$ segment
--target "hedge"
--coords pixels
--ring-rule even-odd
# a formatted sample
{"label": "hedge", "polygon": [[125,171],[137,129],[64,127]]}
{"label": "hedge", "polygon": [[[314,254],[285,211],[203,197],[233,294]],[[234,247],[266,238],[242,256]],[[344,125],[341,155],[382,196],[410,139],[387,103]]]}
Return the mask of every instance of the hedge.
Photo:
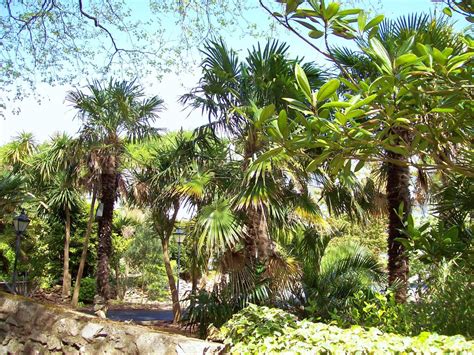
{"label": "hedge", "polygon": [[463,336],[445,336],[432,333],[424,332],[414,337],[409,337],[388,333],[384,333],[375,328],[366,329],[356,326],[348,329],[344,329],[331,325],[303,320],[299,321],[296,317],[282,310],[254,305],[249,306],[233,316],[220,330],[219,336],[230,346],[231,353],[240,354],[257,354],[280,353],[302,354],[329,353],[355,353],[362,354],[385,353],[445,353],[468,354],[474,353],[474,342],[466,340]]}

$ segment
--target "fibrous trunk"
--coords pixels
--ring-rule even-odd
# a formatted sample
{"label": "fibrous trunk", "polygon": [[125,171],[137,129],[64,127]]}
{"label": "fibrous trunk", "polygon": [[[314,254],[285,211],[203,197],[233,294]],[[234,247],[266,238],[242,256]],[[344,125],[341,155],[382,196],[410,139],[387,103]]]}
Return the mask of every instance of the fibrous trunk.
{"label": "fibrous trunk", "polygon": [[266,218],[263,209],[251,206],[247,211],[247,250],[251,257],[253,259],[264,264],[268,259],[268,258],[273,252],[273,243],[269,236]]}
{"label": "fibrous trunk", "polygon": [[168,279],[170,291],[171,293],[173,314],[174,318],[173,322],[176,323],[180,320],[181,316],[181,310],[179,302],[179,297],[170,261],[169,254],[169,238],[162,238],[163,259]]}
{"label": "fibrous trunk", "polygon": [[98,232],[98,258],[97,281],[97,291],[100,296],[107,300],[110,294],[109,283],[109,276],[110,272],[109,265],[109,260],[111,255],[112,247],[111,241],[114,205],[117,189],[117,181],[115,171],[111,172],[112,169],[107,169],[101,176],[102,196],[101,201],[103,204],[103,213],[102,217],[99,221]]}
{"label": "fibrous trunk", "polygon": [[62,296],[64,297],[69,297],[70,293],[71,283],[71,276],[69,268],[69,256],[71,228],[71,218],[69,209],[66,205],[65,211],[65,215],[66,219],[65,224],[65,237],[64,246],[63,269],[63,273]]}
{"label": "fibrous trunk", "polygon": [[[401,155],[393,153],[388,153],[389,158],[400,163],[388,163],[387,170],[387,183],[386,190],[388,202],[388,212],[389,216],[388,233],[388,262],[389,284],[396,285],[396,301],[405,303],[407,295],[408,272],[409,270],[408,259],[403,246],[397,239],[408,237],[403,233],[404,227],[404,223],[411,212],[411,206],[409,186],[410,177],[408,165],[402,163],[407,159]],[[400,216],[399,211],[402,211]]]}

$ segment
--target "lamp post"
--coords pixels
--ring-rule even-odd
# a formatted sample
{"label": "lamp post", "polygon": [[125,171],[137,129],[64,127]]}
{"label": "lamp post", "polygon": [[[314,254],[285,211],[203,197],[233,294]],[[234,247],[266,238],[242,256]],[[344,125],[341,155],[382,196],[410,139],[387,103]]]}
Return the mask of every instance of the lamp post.
{"label": "lamp post", "polygon": [[20,241],[21,237],[25,231],[30,221],[25,212],[23,208],[21,212],[18,216],[13,218],[13,222],[16,235],[16,243],[15,254],[13,274],[12,281],[12,285],[13,293],[17,294],[16,293],[17,269],[17,264],[19,256],[20,248]]}
{"label": "lamp post", "polygon": [[184,240],[185,236],[185,232],[184,229],[178,227],[175,232],[177,243],[178,241],[178,250],[177,269],[177,285],[178,301],[179,299],[179,293],[180,275],[180,259],[181,249],[181,245]]}

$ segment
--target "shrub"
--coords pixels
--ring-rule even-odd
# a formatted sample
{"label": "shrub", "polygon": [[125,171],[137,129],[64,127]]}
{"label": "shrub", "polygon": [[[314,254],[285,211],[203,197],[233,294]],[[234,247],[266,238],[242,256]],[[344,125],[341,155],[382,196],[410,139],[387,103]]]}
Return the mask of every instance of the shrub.
{"label": "shrub", "polygon": [[79,296],[79,301],[86,303],[94,302],[93,301],[94,297],[96,293],[96,281],[94,278],[86,277],[81,280]]}
{"label": "shrub", "polygon": [[409,305],[401,304],[397,303],[392,292],[386,294],[376,293],[372,295],[367,295],[360,291],[351,297],[347,307],[338,309],[331,312],[331,318],[336,322],[338,326],[345,327],[355,324],[366,327],[375,327],[385,332],[404,334],[404,335],[411,334],[413,330],[413,323]]}
{"label": "shrub", "polygon": [[216,327],[222,326],[225,322],[229,320],[235,311],[233,307],[228,303],[220,299],[218,295],[214,292],[208,292],[204,290],[200,290],[196,295],[191,295],[188,297],[189,305],[182,319],[185,325],[191,327],[198,326],[199,334],[202,339],[207,335],[208,328],[212,325]]}
{"label": "shrub", "polygon": [[414,305],[416,313],[416,319],[421,329],[429,329],[446,335],[461,334],[469,338],[474,337],[474,288],[472,287],[474,283],[474,276],[472,267],[460,267],[453,261],[439,265],[436,271],[432,273],[432,279],[427,290],[418,304]]}
{"label": "shrub", "polygon": [[230,351],[236,354],[253,354],[287,352],[298,353],[357,353],[361,354],[382,353],[468,353],[474,351],[474,342],[468,341],[460,335],[450,337],[425,332],[415,337],[407,337],[390,333],[384,333],[374,327],[366,330],[359,326],[355,326],[349,329],[342,329],[336,326],[319,323],[314,323],[307,320],[298,321],[294,316],[281,310],[251,305],[232,317],[221,329],[221,334],[225,339],[225,343],[231,346]]}

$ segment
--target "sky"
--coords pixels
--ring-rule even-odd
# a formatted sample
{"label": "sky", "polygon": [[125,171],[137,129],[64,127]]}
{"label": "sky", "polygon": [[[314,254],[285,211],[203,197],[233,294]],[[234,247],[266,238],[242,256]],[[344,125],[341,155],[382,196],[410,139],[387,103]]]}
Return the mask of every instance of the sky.
{"label": "sky", "polygon": [[[66,132],[72,135],[76,134],[80,126],[79,120],[75,119],[75,112],[65,101],[66,94],[74,86],[50,86],[46,84],[39,84],[37,90],[41,97],[41,104],[37,100],[37,95],[33,95],[22,100],[11,103],[20,109],[19,114],[14,114],[7,108],[4,119],[0,119],[0,145],[7,143],[21,131],[33,132],[37,142],[43,142],[56,132]],[[179,96],[189,91],[199,80],[200,70],[198,66],[191,66],[187,71],[178,75],[174,73],[165,74],[159,81],[151,76],[144,91],[150,95],[157,95],[164,100],[166,108],[161,114],[154,126],[167,130],[191,129],[207,122],[206,118],[201,116],[200,111],[183,111],[183,107],[177,102]],[[440,13],[443,4],[435,5],[429,0],[381,0],[372,2],[379,8],[377,12],[391,18],[415,12],[425,12],[432,11],[436,8]],[[302,42],[290,34],[281,29],[274,35],[280,39],[290,44],[290,51],[292,55],[304,56],[308,61],[317,59],[313,51]],[[242,38],[231,34],[225,39],[229,46],[245,54],[246,49],[257,43],[256,38]],[[263,10],[253,10],[249,21],[255,21],[257,25],[264,26],[268,23]],[[144,9],[144,2],[140,1],[133,5],[140,11]],[[366,0],[365,5],[371,2]]]}

